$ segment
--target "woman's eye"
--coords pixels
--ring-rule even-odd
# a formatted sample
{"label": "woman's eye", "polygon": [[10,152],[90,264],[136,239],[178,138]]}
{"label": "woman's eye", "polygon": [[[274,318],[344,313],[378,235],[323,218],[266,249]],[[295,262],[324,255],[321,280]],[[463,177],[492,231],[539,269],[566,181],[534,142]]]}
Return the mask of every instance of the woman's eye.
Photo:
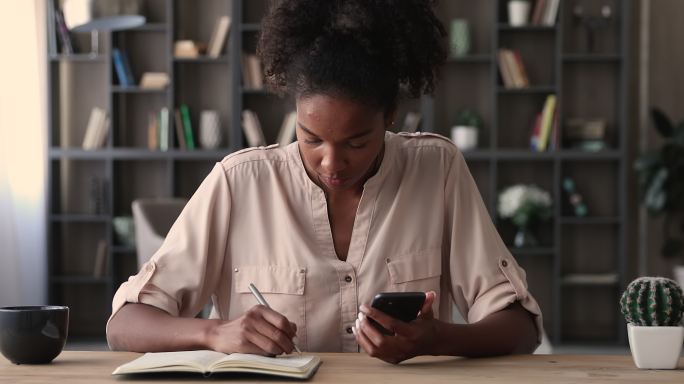
{"label": "woman's eye", "polygon": [[361,149],[365,147],[367,143],[350,143],[352,142],[348,143],[348,146],[353,149]]}
{"label": "woman's eye", "polygon": [[306,139],[304,142],[307,144],[312,144],[310,145],[319,144],[321,141],[318,139]]}

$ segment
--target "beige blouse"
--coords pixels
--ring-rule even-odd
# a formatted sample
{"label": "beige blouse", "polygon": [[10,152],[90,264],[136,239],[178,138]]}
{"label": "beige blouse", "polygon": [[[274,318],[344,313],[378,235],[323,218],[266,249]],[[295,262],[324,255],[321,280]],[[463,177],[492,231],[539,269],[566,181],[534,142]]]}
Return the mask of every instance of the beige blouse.
{"label": "beige blouse", "polygon": [[426,133],[396,134],[387,132],[385,139],[385,154],[378,172],[367,181],[358,207],[346,262],[339,260],[335,254],[324,192],[307,175],[296,143],[283,147],[274,146],[246,149],[230,155],[217,163],[190,200],[169,232],[162,246],[137,274],[121,285],[114,298],[112,316],[127,302],[153,305],[175,316],[194,317],[210,299],[215,307],[212,316],[230,320],[238,317],[257,303],[247,287],[254,282],[272,308],[297,324],[299,349],[311,351],[359,351],[351,330],[361,303],[369,303],[376,293],[386,291],[434,291],[438,294],[433,309],[440,320],[451,321],[453,303],[468,322],[476,322],[516,301],[535,315],[538,331],[542,329],[541,310],[527,289],[525,274],[508,251],[490,219],[462,155],[451,142],[440,136]]}

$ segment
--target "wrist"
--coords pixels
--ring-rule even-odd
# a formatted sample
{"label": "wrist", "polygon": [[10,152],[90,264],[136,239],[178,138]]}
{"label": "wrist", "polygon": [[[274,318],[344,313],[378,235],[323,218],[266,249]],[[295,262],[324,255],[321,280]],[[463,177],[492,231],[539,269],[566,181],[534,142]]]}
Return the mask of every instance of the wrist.
{"label": "wrist", "polygon": [[462,355],[464,338],[462,336],[464,329],[467,325],[459,324],[453,324],[436,320],[436,339],[429,354],[432,355],[444,355],[457,356]]}
{"label": "wrist", "polygon": [[214,335],[216,332],[217,327],[222,323],[219,319],[207,319],[202,321],[203,325],[199,334],[199,344],[203,350],[204,349],[214,350],[213,345]]}

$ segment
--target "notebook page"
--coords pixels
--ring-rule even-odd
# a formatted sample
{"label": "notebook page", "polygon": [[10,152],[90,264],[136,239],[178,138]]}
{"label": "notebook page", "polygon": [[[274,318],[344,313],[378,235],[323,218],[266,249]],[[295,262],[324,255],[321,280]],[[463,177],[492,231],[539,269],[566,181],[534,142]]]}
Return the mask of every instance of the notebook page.
{"label": "notebook page", "polygon": [[205,372],[212,364],[226,356],[224,353],[206,350],[199,350],[197,351],[163,352],[153,353],[147,353],[140,357],[130,362],[119,367],[114,373],[138,372],[142,372],[160,368],[183,367],[190,367],[199,372]]}
{"label": "notebook page", "polygon": [[276,357],[268,357],[259,355],[234,353],[225,356],[214,365],[217,367],[239,367],[243,366],[273,370],[296,372],[307,371],[317,357],[313,355],[301,355],[295,354]]}

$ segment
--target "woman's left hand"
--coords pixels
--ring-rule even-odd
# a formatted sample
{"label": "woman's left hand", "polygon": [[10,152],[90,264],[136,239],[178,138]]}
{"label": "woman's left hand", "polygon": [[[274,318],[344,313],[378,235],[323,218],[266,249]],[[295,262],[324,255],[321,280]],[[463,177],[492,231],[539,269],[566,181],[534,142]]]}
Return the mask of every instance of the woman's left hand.
{"label": "woman's left hand", "polygon": [[[416,320],[409,323],[394,318],[376,309],[363,304],[360,308],[359,318],[356,322],[356,326],[352,328],[356,337],[358,344],[371,356],[393,364],[397,364],[405,360],[420,355],[431,354],[438,339],[438,333],[439,321],[435,319],[432,310],[432,305],[436,296],[435,292],[431,291],[426,293],[426,299]],[[371,318],[388,330],[394,333],[393,335],[382,334],[367,318]]]}

